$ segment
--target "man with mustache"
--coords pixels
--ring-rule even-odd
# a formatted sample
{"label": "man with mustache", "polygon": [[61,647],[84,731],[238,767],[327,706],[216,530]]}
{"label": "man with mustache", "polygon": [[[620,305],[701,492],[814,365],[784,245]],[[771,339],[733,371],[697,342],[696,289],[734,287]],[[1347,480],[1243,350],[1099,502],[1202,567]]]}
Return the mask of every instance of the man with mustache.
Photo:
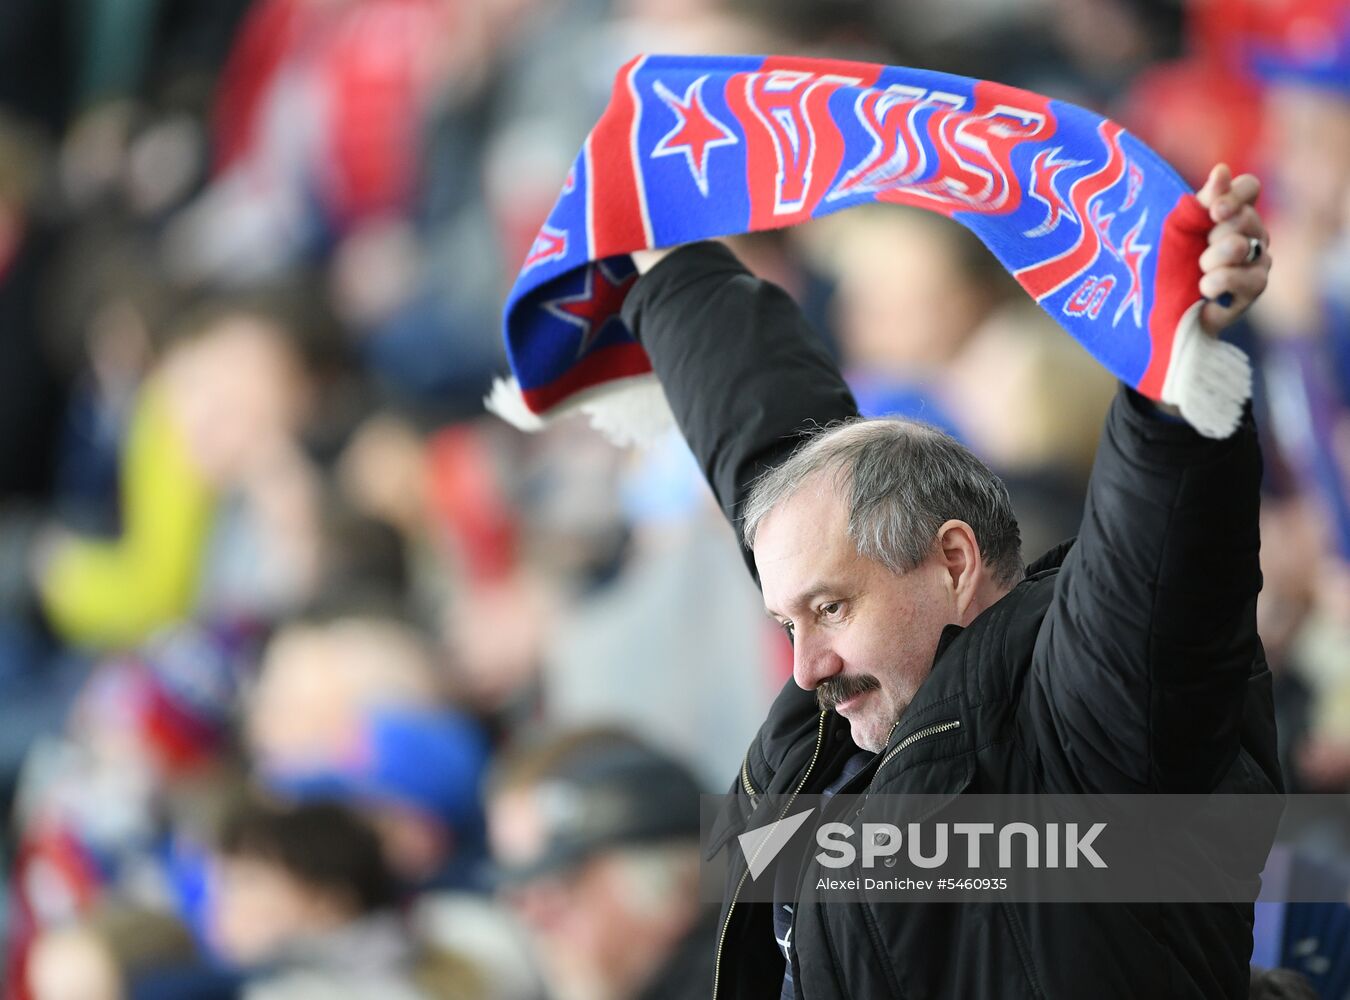
{"label": "man with mustache", "polygon": [[[768,611],[794,641],[793,679],[778,696],[732,788],[747,815],[766,793],[883,793],[1275,792],[1279,787],[1270,681],[1256,633],[1260,456],[1251,416],[1225,441],[1203,438],[1174,413],[1122,387],[1107,416],[1079,538],[1023,566],[1018,527],[1003,483],[963,446],[933,428],[910,421],[862,419],[834,364],[784,292],[749,275],[725,248],[707,243],[633,254],[642,276],[624,305],[624,320],[646,350],[687,441],[742,542]],[[777,872],[774,904],[737,900],[747,867],[733,852],[716,962],[714,997],[1198,997],[1247,995],[1251,906],[966,904],[800,905],[802,887],[820,868]],[[1265,229],[1253,206],[1260,185],[1220,166],[1199,195],[1214,224],[1201,263],[1202,326],[1214,336],[1263,291],[1269,266]]]}

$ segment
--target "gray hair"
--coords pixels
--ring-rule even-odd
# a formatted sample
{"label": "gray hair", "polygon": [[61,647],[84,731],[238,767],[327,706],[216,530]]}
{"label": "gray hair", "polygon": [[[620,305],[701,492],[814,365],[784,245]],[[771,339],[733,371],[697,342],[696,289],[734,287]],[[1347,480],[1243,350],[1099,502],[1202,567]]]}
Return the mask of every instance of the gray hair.
{"label": "gray hair", "polygon": [[1005,485],[984,463],[952,437],[925,423],[901,419],[858,419],[828,427],[808,440],[788,460],[764,474],[753,485],[742,510],[742,539],[751,548],[763,519],[816,475],[833,475],[836,488],[848,498],[848,533],[860,555],[878,562],[898,574],[915,569],[933,549],[939,527],[948,519],[958,519],[970,524],[982,554],[999,584],[1012,584],[1023,574],[1019,529]]}

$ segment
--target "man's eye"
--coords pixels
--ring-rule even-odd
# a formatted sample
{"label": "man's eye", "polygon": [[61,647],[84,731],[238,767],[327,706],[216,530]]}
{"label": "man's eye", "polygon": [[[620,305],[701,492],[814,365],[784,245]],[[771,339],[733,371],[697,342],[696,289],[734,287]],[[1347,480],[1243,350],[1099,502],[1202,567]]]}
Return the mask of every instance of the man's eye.
{"label": "man's eye", "polygon": [[779,623],[789,639],[793,639],[795,635],[795,628],[793,622],[789,621],[784,621]]}
{"label": "man's eye", "polygon": [[825,616],[831,617],[839,613],[843,602],[835,601],[820,606],[820,613]]}

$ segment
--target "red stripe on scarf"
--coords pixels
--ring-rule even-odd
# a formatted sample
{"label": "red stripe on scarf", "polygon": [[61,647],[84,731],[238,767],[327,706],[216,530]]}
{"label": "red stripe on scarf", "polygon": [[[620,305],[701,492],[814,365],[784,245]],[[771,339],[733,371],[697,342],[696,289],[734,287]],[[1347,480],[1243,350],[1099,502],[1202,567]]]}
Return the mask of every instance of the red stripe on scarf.
{"label": "red stripe on scarf", "polygon": [[1153,309],[1148,323],[1152,350],[1147,368],[1137,386],[1138,391],[1152,399],[1160,399],[1163,384],[1170,362],[1177,325],[1182,315],[1198,298],[1201,273],[1199,259],[1207,245],[1211,219],[1194,195],[1184,193],[1168,215],[1163,227],[1157,261]]}
{"label": "red stripe on scarf", "polygon": [[[631,80],[646,56],[638,56],[619,70],[609,105],[586,142],[592,159],[588,166],[588,198],[589,258],[595,260],[626,253],[636,247],[651,246],[642,181],[636,160],[635,135],[640,113],[640,102]],[[601,176],[607,181],[602,191],[596,189]]]}
{"label": "red stripe on scarf", "polygon": [[651,364],[645,353],[636,342],[616,344],[596,350],[555,380],[538,388],[521,390],[529,409],[535,413],[544,413],[573,394],[607,381],[644,374],[651,371]]}

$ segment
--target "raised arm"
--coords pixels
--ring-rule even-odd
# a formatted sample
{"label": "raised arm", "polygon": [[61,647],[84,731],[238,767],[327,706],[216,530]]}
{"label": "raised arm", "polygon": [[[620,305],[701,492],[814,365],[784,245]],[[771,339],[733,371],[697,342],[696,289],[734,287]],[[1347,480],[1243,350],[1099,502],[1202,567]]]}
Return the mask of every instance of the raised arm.
{"label": "raised arm", "polygon": [[[1132,391],[1122,388],[1108,415],[1092,474],[1080,536],[1062,566],[1025,695],[1035,704],[1029,718],[1048,728],[1035,741],[1047,771],[1094,776],[1095,790],[1202,792],[1214,788],[1237,759],[1250,681],[1264,672],[1254,613],[1261,582],[1258,525],[1261,458],[1250,409],[1235,433],[1225,440],[1210,440]],[[1255,178],[1241,178],[1230,187],[1226,172],[1216,171],[1201,198],[1217,224],[1202,262],[1201,292],[1224,303],[1207,307],[1206,328],[1211,335],[1249,304],[1265,284],[1264,231],[1250,204],[1256,197]]]}
{"label": "raised arm", "polygon": [[648,354],[680,428],[727,518],[736,528],[741,505],[755,477],[787,458],[806,430],[858,415],[855,401],[819,337],[810,329],[795,302],[781,289],[750,274],[725,246],[705,241],[666,252],[647,252],[634,256],[640,270],[646,271],[626,300],[622,317]]}
{"label": "raised arm", "polygon": [[1250,414],[1232,437],[1219,442],[1203,438],[1184,424],[1162,421],[1141,398],[1123,388],[1110,412],[1093,471],[1081,533],[1065,561],[1037,650],[1028,695],[1045,709],[1032,715],[1054,726],[1036,744],[1058,748],[1072,773],[1117,776],[1100,790],[1204,791],[1212,788],[1236,757],[1249,675],[1259,653],[1254,609],[1260,586],[1258,516],[1261,462]]}

